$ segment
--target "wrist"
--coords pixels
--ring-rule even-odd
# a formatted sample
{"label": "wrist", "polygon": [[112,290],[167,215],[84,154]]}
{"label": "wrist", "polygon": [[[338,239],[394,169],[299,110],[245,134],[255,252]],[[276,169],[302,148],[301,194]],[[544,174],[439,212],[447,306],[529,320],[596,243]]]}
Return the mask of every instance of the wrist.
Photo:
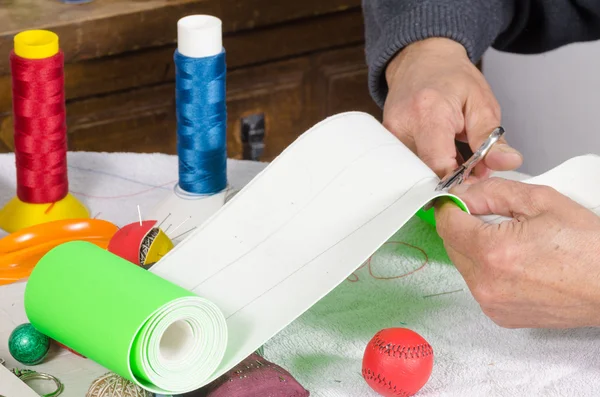
{"label": "wrist", "polygon": [[388,64],[385,71],[385,75],[388,86],[391,85],[391,81],[401,67],[402,63],[407,59],[428,55],[441,60],[446,60],[450,57],[463,60],[470,62],[467,52],[464,46],[455,40],[441,37],[433,37],[427,39],[416,41],[406,46],[393,57]]}

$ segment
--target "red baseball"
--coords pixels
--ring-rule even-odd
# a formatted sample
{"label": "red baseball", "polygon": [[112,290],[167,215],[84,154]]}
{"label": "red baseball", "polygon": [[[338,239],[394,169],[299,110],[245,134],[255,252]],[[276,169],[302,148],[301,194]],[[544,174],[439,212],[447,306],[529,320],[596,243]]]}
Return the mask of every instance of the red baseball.
{"label": "red baseball", "polygon": [[414,331],[403,328],[389,328],[380,331],[371,339],[364,352],[362,367],[362,373],[365,380],[373,390],[385,397],[407,397],[412,396],[420,390],[429,380],[433,367],[433,350],[426,340]]}

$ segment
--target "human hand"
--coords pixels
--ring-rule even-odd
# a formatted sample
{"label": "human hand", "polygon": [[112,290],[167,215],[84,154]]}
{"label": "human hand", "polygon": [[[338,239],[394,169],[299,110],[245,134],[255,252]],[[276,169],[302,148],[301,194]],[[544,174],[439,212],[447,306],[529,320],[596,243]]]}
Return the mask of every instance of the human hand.
{"label": "human hand", "polygon": [[465,201],[473,215],[497,214],[514,218],[499,224],[487,224],[475,216],[467,214],[447,200],[442,200],[436,207],[437,230],[443,240],[448,254],[486,315],[499,325],[508,328],[571,328],[600,325],[600,218],[592,212],[551,188],[494,178],[468,186],[460,185],[455,194]]}
{"label": "human hand", "polygon": [[[383,125],[395,135],[441,178],[459,166],[464,160],[456,150],[455,139],[467,143],[473,152],[485,141],[494,128],[500,126],[501,114],[500,107],[483,75],[470,61],[463,46],[453,40],[442,38],[432,38],[411,44],[402,50],[387,66],[386,75],[389,91],[384,107]],[[492,170],[503,171],[516,169],[522,164],[522,156],[503,139],[494,145],[483,161],[478,164],[473,172],[474,180],[487,178]]]}

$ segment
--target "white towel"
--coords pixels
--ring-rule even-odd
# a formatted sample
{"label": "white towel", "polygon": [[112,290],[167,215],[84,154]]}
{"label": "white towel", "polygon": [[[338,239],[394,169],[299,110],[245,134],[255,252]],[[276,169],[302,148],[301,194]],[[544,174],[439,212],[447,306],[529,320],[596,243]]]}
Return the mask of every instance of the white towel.
{"label": "white towel", "polygon": [[[413,219],[391,239],[415,245],[426,252],[429,262],[420,270],[404,278],[387,280],[377,279],[370,275],[367,265],[355,273],[359,281],[346,281],[265,345],[265,357],[290,371],[315,397],[376,396],[361,377],[361,362],[364,349],[371,337],[381,328],[406,327],[418,332],[433,346],[435,361],[431,378],[418,395],[423,397],[454,396],[597,396],[600,389],[600,378],[597,374],[600,367],[600,329],[562,330],[508,330],[498,327],[483,315],[459,274],[451,264],[434,229],[418,219]],[[69,153],[70,190],[88,205],[93,215],[113,222],[120,226],[137,220],[137,204],[143,214],[163,199],[177,179],[177,157],[157,154]],[[82,397],[94,378],[106,372],[105,368],[64,351],[34,369],[54,374],[66,384],[64,397]],[[371,262],[371,271],[377,278],[397,276],[421,267],[423,256],[420,250],[391,242],[376,253]],[[27,321],[22,306],[23,283],[0,287],[0,358],[7,359],[7,367],[19,366],[7,352],[7,336],[17,324]],[[264,167],[263,163],[229,160],[229,183],[239,189]],[[14,159],[11,155],[0,155],[0,203],[5,203],[15,194]],[[463,289],[455,293],[430,297],[424,296]]]}

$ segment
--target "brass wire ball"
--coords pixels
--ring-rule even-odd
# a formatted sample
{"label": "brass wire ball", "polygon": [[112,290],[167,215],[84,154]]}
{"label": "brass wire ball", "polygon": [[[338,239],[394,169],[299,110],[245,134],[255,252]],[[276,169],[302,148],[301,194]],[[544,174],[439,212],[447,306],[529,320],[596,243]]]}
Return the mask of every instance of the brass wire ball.
{"label": "brass wire ball", "polygon": [[94,381],[86,394],[86,397],[153,397],[152,393],[123,378],[116,374],[109,372]]}

